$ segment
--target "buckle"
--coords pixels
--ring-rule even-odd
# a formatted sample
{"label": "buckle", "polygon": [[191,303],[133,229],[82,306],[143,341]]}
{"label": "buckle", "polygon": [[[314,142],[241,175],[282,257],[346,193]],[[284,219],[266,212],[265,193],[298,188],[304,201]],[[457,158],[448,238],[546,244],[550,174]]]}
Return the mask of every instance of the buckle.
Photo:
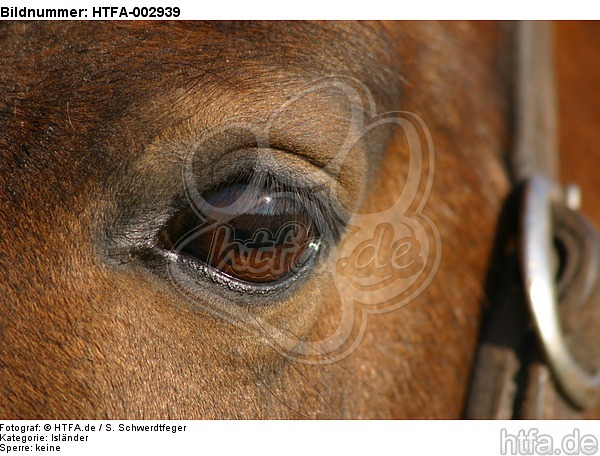
{"label": "buckle", "polygon": [[534,176],[527,180],[524,191],[524,201],[521,230],[521,268],[526,299],[534,324],[538,339],[556,381],[563,392],[574,404],[583,409],[591,408],[600,398],[600,371],[592,374],[585,370],[572,355],[567,345],[559,316],[554,263],[554,240],[552,205],[562,205],[572,210],[578,209],[580,197],[576,187],[569,187],[564,190],[543,176]]}

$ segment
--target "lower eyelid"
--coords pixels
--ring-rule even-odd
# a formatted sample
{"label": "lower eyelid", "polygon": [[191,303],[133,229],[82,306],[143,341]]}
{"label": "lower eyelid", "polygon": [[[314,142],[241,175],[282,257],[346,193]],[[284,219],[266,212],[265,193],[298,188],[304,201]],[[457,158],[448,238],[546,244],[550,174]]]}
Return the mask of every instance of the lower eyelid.
{"label": "lower eyelid", "polygon": [[279,300],[284,298],[290,290],[293,290],[297,283],[301,283],[308,278],[311,269],[317,257],[310,259],[292,276],[287,279],[267,284],[255,284],[238,280],[234,278],[224,275],[186,255],[182,255],[160,249],[147,253],[149,258],[159,258],[163,262],[167,261],[169,271],[167,276],[172,283],[175,275],[178,288],[185,288],[185,293],[194,296],[205,295],[209,286],[218,288],[211,288],[215,293],[236,304],[256,304],[255,298],[270,297],[275,297]]}

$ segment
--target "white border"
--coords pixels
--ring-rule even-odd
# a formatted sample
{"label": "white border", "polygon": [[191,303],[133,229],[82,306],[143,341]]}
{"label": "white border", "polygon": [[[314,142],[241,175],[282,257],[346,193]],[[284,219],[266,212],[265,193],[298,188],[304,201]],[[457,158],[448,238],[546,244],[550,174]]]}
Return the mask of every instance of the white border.
{"label": "white border", "polygon": [[181,14],[177,19],[195,20],[206,19],[228,20],[235,19],[303,19],[393,19],[397,20],[404,19],[418,20],[431,19],[600,19],[600,3],[587,0],[551,1],[543,2],[516,0],[506,0],[490,2],[467,0],[432,0],[424,1],[372,0],[337,2],[318,0],[304,0],[300,2],[289,2],[269,0],[238,0],[216,1],[168,0],[114,0],[110,2],[103,0],[78,0],[14,1],[8,0],[2,2],[2,6],[10,6],[34,8],[88,8],[112,6],[121,7],[178,6],[181,10]]}
{"label": "white border", "polygon": [[[544,435],[552,441],[552,455],[583,454],[599,454],[596,442],[596,451],[566,451],[574,442],[573,436],[577,436],[581,442],[586,438],[598,441],[600,433],[597,421],[475,421],[440,421],[177,421],[0,421],[4,427],[8,424],[24,425],[40,423],[39,435],[57,434],[53,427],[59,422],[62,426],[95,425],[95,432],[69,430],[60,434],[89,436],[86,442],[52,443],[61,445],[59,455],[161,455],[258,455],[262,456],[299,455],[344,455],[449,455],[472,456],[510,454],[532,455],[547,454],[540,445]],[[118,431],[119,424],[144,426],[160,424],[186,426],[185,432],[144,432]],[[38,454],[31,451],[10,454]],[[44,425],[53,430],[47,432],[43,431]],[[35,435],[36,431],[22,434],[18,435]],[[113,428],[107,433],[108,423]],[[100,423],[104,429],[98,431]]]}

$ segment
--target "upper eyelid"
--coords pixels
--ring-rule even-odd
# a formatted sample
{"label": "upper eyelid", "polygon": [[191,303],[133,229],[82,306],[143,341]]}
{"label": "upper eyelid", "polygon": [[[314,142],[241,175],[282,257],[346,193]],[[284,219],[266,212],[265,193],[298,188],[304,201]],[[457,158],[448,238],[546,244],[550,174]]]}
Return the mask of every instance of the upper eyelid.
{"label": "upper eyelid", "polygon": [[240,180],[247,182],[251,180],[256,184],[264,180],[271,181],[271,185],[277,185],[289,192],[298,192],[300,196],[310,199],[315,195],[320,197],[319,202],[323,202],[322,207],[343,207],[337,196],[339,192],[339,182],[333,177],[306,160],[300,155],[275,149],[240,149],[226,154],[221,162],[218,170],[210,173],[210,177],[206,179],[206,169],[199,165],[199,173],[193,177],[202,185],[188,193],[187,204],[194,205],[194,196],[214,190],[225,185],[230,185]]}
{"label": "upper eyelid", "polygon": [[[115,208],[113,215],[108,216],[108,221],[102,220],[97,224],[104,227],[98,235],[103,256],[107,256],[121,262],[125,262],[131,253],[147,249],[156,244],[157,236],[169,221],[173,217],[190,206],[190,202],[180,183],[165,193],[162,186],[146,185],[143,176],[138,176],[126,189],[134,194],[122,198],[116,197],[117,201],[136,201],[136,205],[124,204]],[[314,173],[309,176],[297,172],[296,164],[304,159],[278,151],[273,152],[281,158],[286,158],[287,163],[278,160],[278,165],[274,167],[275,161],[261,162],[258,172],[271,174],[291,192],[296,192],[301,197],[311,201],[318,210],[312,213],[319,219],[320,226],[333,233],[336,242],[346,222],[341,204],[329,190],[335,183],[331,177],[315,171],[314,167],[310,166]],[[169,179],[180,177],[181,163],[163,171],[169,174]],[[201,192],[209,191],[224,180],[220,180],[197,190]],[[236,170],[231,170],[226,174],[230,179]],[[321,177],[318,182],[312,181],[315,176]],[[323,189],[316,193],[316,188]]]}
{"label": "upper eyelid", "polygon": [[[291,140],[268,149],[253,147],[248,135],[227,131],[208,143],[207,149],[199,146],[207,144],[198,140],[203,128],[207,128],[206,119],[189,118],[165,128],[146,144],[138,147],[142,150],[135,162],[129,164],[124,173],[116,177],[122,180],[108,185],[114,188],[122,188],[126,196],[115,195],[116,208],[112,208],[106,218],[110,221],[100,220],[97,225],[102,232],[98,235],[101,249],[109,251],[108,256],[126,261],[131,250],[140,251],[154,244],[157,234],[171,217],[187,207],[191,201],[186,192],[186,185],[194,185],[199,193],[205,191],[232,175],[252,166],[262,171],[268,171],[296,187],[314,188],[321,187],[329,189],[315,201],[321,206],[340,215],[356,207],[362,200],[362,195],[356,194],[355,189],[348,189],[340,181],[340,176],[323,167],[321,161],[312,159],[315,155],[314,151],[300,147]],[[198,166],[192,182],[185,182],[185,166],[190,153],[198,160]],[[330,226],[338,227],[342,225],[338,220]]]}
{"label": "upper eyelid", "polygon": [[[330,182],[334,182],[339,188],[340,198],[348,208],[365,196],[349,193],[364,192],[363,186],[357,184],[364,180],[367,156],[366,145],[359,142],[353,146],[352,158],[348,160],[344,159],[346,152],[340,150],[347,136],[347,131],[338,132],[331,122],[330,116],[336,117],[335,103],[326,108],[321,109],[319,117],[315,119],[314,112],[302,112],[304,117],[284,118],[282,124],[276,128],[263,125],[259,113],[255,113],[255,117],[236,117],[226,118],[208,114],[212,109],[206,108],[203,115],[197,112],[173,123],[160,131],[144,148],[144,154],[148,156],[148,160],[166,160],[182,163],[200,154],[207,164],[211,161],[227,159],[231,155],[237,155],[240,151],[261,149],[275,152],[281,159],[281,163],[290,162],[290,168],[296,168],[305,173],[312,173],[318,170],[321,176],[327,175]],[[221,106],[219,112],[226,114],[229,108]],[[246,108],[239,108],[239,112],[244,112]],[[260,130],[269,127],[268,131]],[[237,112],[231,108],[231,112]]]}

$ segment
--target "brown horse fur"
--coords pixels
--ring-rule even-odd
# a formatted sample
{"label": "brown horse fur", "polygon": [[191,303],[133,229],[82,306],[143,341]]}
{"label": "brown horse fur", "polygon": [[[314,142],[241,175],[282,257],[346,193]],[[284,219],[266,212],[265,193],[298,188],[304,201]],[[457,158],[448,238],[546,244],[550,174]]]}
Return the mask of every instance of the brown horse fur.
{"label": "brown horse fur", "polygon": [[[452,418],[462,416],[485,298],[484,283],[499,213],[510,186],[503,160],[511,147],[510,25],[483,23],[71,23],[18,23],[4,23],[0,28],[0,354],[0,418]],[[160,272],[161,265],[123,254],[118,244],[156,229],[171,215],[168,211],[181,182],[179,151],[201,131],[228,117],[265,117],[286,95],[312,80],[329,75],[353,76],[372,90],[379,111],[404,110],[419,114],[431,132],[436,152],[436,171],[432,194],[425,211],[439,229],[443,241],[442,262],[432,283],[417,299],[401,309],[369,318],[364,340],[348,357],[328,365],[308,365],[285,359],[260,339],[182,299]],[[396,222],[392,215],[383,220],[376,214],[396,198],[406,173],[407,146],[392,133],[371,138],[338,175],[345,204],[355,210],[374,212],[373,223]],[[308,166],[293,155],[323,163],[343,139],[346,107],[333,97],[313,98],[281,116],[274,138],[293,152],[280,158],[289,167]],[[265,296],[250,311],[309,340],[332,331],[338,299],[331,278],[309,278],[283,299]],[[237,140],[226,135],[205,151],[203,179],[243,158],[216,160]],[[195,297],[199,302],[217,299],[210,284]]]}

